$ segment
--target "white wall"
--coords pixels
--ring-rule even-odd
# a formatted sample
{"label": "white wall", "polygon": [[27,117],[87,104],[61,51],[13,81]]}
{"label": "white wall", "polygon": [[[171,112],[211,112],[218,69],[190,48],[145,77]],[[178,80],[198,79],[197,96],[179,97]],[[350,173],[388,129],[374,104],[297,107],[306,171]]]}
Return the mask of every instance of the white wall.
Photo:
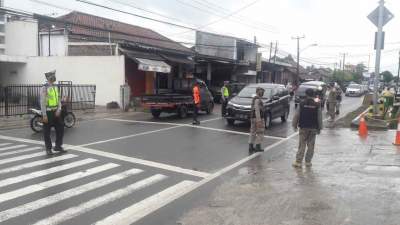
{"label": "white wall", "polygon": [[5,54],[13,56],[38,56],[38,26],[37,22],[31,21],[11,21],[6,23],[5,29],[6,33],[5,40]]}
{"label": "white wall", "polygon": [[120,102],[120,85],[125,84],[125,60],[124,56],[67,56],[65,57],[29,57],[27,64],[10,64],[6,67],[1,64],[0,73],[0,80],[3,85],[12,84],[40,84],[44,83],[45,79],[44,73],[48,71],[56,69],[57,71],[57,80],[71,81],[75,84],[96,84],[96,105],[105,105],[109,102],[114,101]]}
{"label": "white wall", "polygon": [[[66,35],[62,34],[53,34],[53,32],[50,36],[50,56],[67,56],[67,49],[68,39]],[[41,51],[41,56],[49,56],[49,43],[48,34],[42,34],[40,35],[41,43],[40,47]]]}

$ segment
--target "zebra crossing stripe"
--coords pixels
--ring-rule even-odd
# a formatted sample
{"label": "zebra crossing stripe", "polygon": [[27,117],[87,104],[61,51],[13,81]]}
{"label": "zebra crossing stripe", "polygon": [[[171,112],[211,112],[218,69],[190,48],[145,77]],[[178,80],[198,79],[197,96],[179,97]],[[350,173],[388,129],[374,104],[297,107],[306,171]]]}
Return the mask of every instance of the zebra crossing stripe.
{"label": "zebra crossing stripe", "polygon": [[196,182],[190,181],[183,181],[162,191],[139,202],[114,214],[113,214],[102,220],[95,223],[95,225],[111,225],[109,224],[118,225],[129,225],[137,221],[153,212],[162,207],[175,200],[177,195],[179,195],[183,190],[189,186],[194,184]]}
{"label": "zebra crossing stripe", "polygon": [[127,171],[126,171],[106,177],[102,179],[91,182],[68,190],[34,201],[0,212],[0,223],[8,220],[47,206],[78,195],[83,194],[90,191],[107,185],[113,183],[131,176],[143,172],[139,169],[132,169]]}
{"label": "zebra crossing stripe", "polygon": [[10,143],[0,143],[0,147],[12,144]]}
{"label": "zebra crossing stripe", "polygon": [[0,159],[0,164],[2,164],[18,161],[22,160],[29,159],[40,156],[43,156],[47,154],[44,152],[37,152],[39,153],[34,153],[32,154],[19,156],[5,159],[1,160]]}
{"label": "zebra crossing stripe", "polygon": [[108,170],[119,166],[118,164],[110,163],[104,165],[92,168],[85,171],[82,171],[78,172],[54,179],[46,181],[41,183],[28,186],[8,192],[0,194],[0,203],[26,195],[46,189],[52,187],[72,181],[76,180]]}
{"label": "zebra crossing stripe", "polygon": [[16,154],[21,153],[32,151],[41,149],[41,147],[32,147],[28,148],[19,150],[9,151],[4,153],[0,153],[0,157],[5,156]]}
{"label": "zebra crossing stripe", "polygon": [[83,214],[108,203],[124,197],[136,191],[156,183],[167,178],[168,177],[164,175],[158,174],[130,185],[107,194],[76,206],[65,210],[58,213],[50,217],[34,223],[34,225],[46,225],[59,224],[75,217]]}
{"label": "zebra crossing stripe", "polygon": [[22,144],[20,145],[16,145],[4,147],[0,148],[0,151],[11,150],[12,149],[16,149],[28,146],[23,144]]}
{"label": "zebra crossing stripe", "polygon": [[71,154],[65,154],[67,155],[63,155],[55,157],[42,160],[34,161],[29,163],[21,164],[16,166],[10,167],[3,169],[0,170],[0,174],[3,174],[17,171],[30,168],[37,166],[48,164],[60,161],[77,157],[77,155]]}
{"label": "zebra crossing stripe", "polygon": [[37,171],[27,174],[9,178],[4,180],[0,180],[0,188],[9,185],[17,183],[36,178],[43,176],[49,175],[53,173],[59,172],[87,164],[98,161],[99,160],[89,158],[87,159],[86,159],[67,164],[58,166],[51,168],[39,171]]}

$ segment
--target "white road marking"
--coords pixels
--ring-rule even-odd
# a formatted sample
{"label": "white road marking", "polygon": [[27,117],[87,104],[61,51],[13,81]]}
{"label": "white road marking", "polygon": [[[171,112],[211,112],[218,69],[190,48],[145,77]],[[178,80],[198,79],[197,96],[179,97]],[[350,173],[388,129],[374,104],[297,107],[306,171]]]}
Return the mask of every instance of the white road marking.
{"label": "white road marking", "polygon": [[4,164],[17,161],[28,159],[35,157],[47,155],[46,154],[45,152],[37,152],[39,153],[34,153],[32,154],[19,156],[5,159],[1,160],[0,159],[0,164]]}
{"label": "white road marking", "polygon": [[61,177],[50,180],[40,183],[28,186],[8,192],[0,194],[0,203],[26,195],[46,189],[52,187],[72,181],[76,180],[96,174],[105,171],[119,166],[119,165],[111,163],[92,168],[85,171],[82,171],[74,173]]}
{"label": "white road marking", "polygon": [[[94,143],[90,143],[84,145],[76,146],[68,145],[64,145],[65,149],[69,149],[86,153],[94,154],[94,155],[116,159],[124,161],[143,165],[170,171],[189,175],[203,178],[211,175],[208,173],[186,169],[179,167],[161,163],[140,159],[121,155],[93,149],[87,148],[82,146],[96,144]],[[44,145],[44,143],[38,141],[27,139],[17,138],[0,135],[0,139],[3,139],[16,141],[34,144],[39,144]],[[1,169],[0,172],[1,175]]]}
{"label": "white road marking", "polygon": [[[156,122],[142,121],[134,120],[114,119],[110,118],[106,118],[106,120],[116,121],[123,122],[138,123],[149,124],[168,125],[176,125],[170,128],[170,129],[182,127],[189,127],[214,131],[222,132],[227,133],[231,133],[236,134],[249,136],[249,133],[235,131],[223,129],[213,128],[202,126],[198,126],[189,124],[175,123]],[[284,138],[280,137],[270,136],[265,135],[264,137],[273,139],[277,139],[280,140]],[[206,122],[212,121],[220,119],[221,118],[216,118],[208,120]],[[155,132],[163,131],[165,129],[162,129],[158,130],[153,131]],[[146,132],[142,134],[146,134],[148,132]]]}
{"label": "white road marking", "polygon": [[0,157],[5,156],[21,153],[32,151],[38,150],[42,148],[40,147],[31,147],[29,148],[21,149],[19,150],[9,151],[2,153],[0,153]]}
{"label": "white road marking", "polygon": [[125,171],[121,173],[115,174],[108,177],[85,184],[53,195],[48,196],[44,198],[15,207],[4,211],[0,212],[0,223],[8,220],[28,213],[33,211],[50,205],[72,197],[80,195],[93,190],[121,180],[136,174],[140,173],[141,171],[137,169],[133,169],[131,170]]}
{"label": "white road marking", "polygon": [[199,121],[202,123],[212,122],[210,121],[212,121],[224,119],[221,117],[217,117],[219,118],[215,118],[204,120]]}
{"label": "white road marking", "polygon": [[0,147],[10,145],[12,143],[0,143]]}
{"label": "white road marking", "polygon": [[[105,195],[99,197],[83,203],[77,206],[69,208],[54,215],[50,217],[34,223],[34,225],[52,225],[59,224],[63,222],[73,218],[90,211],[96,208],[124,197],[138,190],[145,188],[167,178],[168,177],[160,174],[155,175],[125,187],[109,193]],[[115,223],[116,221],[112,222]]]}
{"label": "white road marking", "polygon": [[180,195],[181,191],[193,185],[196,182],[188,181],[183,181],[158,193],[149,197],[118,212],[94,224],[96,225],[109,225],[111,224],[116,225],[129,225],[137,221],[173,201]]}
{"label": "white road marking", "polygon": [[119,140],[130,138],[138,136],[141,136],[153,133],[159,132],[176,128],[181,126],[172,126],[174,127],[170,127],[156,130],[140,133],[125,136],[117,137],[119,138],[114,138],[106,140],[94,142],[81,145],[78,145],[83,147],[87,146],[100,144],[109,142]]}
{"label": "white road marking", "polygon": [[15,145],[11,146],[5,147],[0,148],[0,151],[11,150],[12,149],[16,149],[24,147],[26,147],[26,145]]}
{"label": "white road marking", "polygon": [[174,172],[203,178],[209,176],[210,174],[208,173],[197,171],[186,169],[179,167],[160,163],[131,157],[121,155],[93,149],[83,147],[79,146],[74,146],[76,147],[71,147],[71,149],[82,152],[88,153],[105,157],[119,160],[133,163],[161,169]]}
{"label": "white road marking", "polygon": [[43,170],[40,171],[36,171],[31,173],[9,178],[4,180],[0,180],[0,188],[9,185],[21,182],[40,177],[49,175],[54,173],[63,171],[80,166],[89,164],[93,162],[96,162],[98,160],[89,158],[87,159],[86,159],[67,164],[58,166]]}
{"label": "white road marking", "polygon": [[42,160],[40,160],[28,163],[22,164],[15,166],[7,168],[0,170],[0,174],[3,174],[17,171],[33,167],[43,165],[52,163],[72,158],[77,157],[77,155],[69,154],[65,155],[63,155],[55,157]]}

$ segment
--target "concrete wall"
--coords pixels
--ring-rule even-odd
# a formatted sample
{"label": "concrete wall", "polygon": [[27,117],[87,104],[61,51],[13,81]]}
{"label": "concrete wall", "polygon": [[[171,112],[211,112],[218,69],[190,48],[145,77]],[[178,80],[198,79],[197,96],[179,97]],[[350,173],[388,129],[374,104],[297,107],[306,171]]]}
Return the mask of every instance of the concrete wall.
{"label": "concrete wall", "polygon": [[5,29],[6,33],[5,40],[5,54],[13,56],[38,56],[38,26],[37,22],[31,21],[11,21],[6,23]]}
{"label": "concrete wall", "polygon": [[0,81],[2,85],[13,84],[41,84],[45,82],[44,72],[56,69],[57,71],[57,80],[71,81],[75,84],[96,84],[96,105],[104,105],[112,101],[120,102],[120,85],[125,84],[125,61],[124,56],[77,56],[73,57],[30,57],[26,64],[9,63],[0,65]]}

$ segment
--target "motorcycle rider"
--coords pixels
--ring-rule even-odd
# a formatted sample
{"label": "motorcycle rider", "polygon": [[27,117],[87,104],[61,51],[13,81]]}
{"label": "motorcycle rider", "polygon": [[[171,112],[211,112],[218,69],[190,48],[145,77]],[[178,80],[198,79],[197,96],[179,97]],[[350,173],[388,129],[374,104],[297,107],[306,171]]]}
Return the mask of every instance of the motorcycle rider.
{"label": "motorcycle rider", "polygon": [[54,127],[56,132],[56,140],[55,144],[54,151],[59,152],[65,152],[62,146],[63,142],[64,131],[64,127],[63,120],[61,114],[61,103],[60,96],[58,88],[55,84],[56,78],[56,71],[55,70],[44,73],[46,77],[47,83],[41,88],[40,102],[43,119],[43,130],[46,152],[49,156],[53,154],[52,149],[52,143],[50,135],[51,131],[51,127]]}

